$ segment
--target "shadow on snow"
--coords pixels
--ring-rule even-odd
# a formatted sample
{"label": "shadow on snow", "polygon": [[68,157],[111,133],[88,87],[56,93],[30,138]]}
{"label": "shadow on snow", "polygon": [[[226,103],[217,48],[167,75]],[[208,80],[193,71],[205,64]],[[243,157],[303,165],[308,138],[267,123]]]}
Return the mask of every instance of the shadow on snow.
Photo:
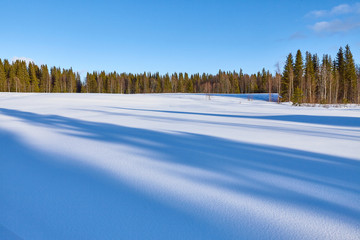
{"label": "shadow on snow", "polygon": [[[5,131],[0,131],[0,144],[3,148],[0,152],[0,209],[2,213],[0,223],[15,232],[13,222],[27,227],[21,230],[23,234],[27,233],[30,238],[47,238],[56,239],[53,234],[60,239],[70,238],[105,239],[115,238],[130,239],[155,238],[175,239],[226,238],[224,232],[202,219],[155,200],[123,183],[116,181],[94,169],[68,163],[73,162],[70,155],[66,157],[69,161],[61,161],[65,156],[57,156],[36,150],[23,143],[10,133]],[[353,223],[360,221],[359,209],[352,207],[359,200],[360,190],[360,162],[355,160],[310,152],[234,141],[199,134],[179,133],[168,133],[104,123],[86,121],[55,115],[44,115],[1,108],[0,114],[11,116],[32,125],[38,125],[59,130],[74,130],[63,134],[92,140],[139,148],[160,157],[156,161],[203,170],[232,179],[232,181],[203,177],[184,172],[170,172],[196,184],[203,184],[232,192],[239,195],[246,194],[258,198],[296,206],[302,209],[314,210],[336,218],[340,217]],[[301,183],[322,188],[330,194],[349,196],[346,202],[331,201],[315,194],[297,189]],[[43,232],[34,231],[35,226],[42,226]],[[281,179],[280,183],[269,181],[270,178]],[[321,118],[306,118],[319,123]],[[351,122],[358,127],[358,120],[354,118]],[[174,113],[183,113],[179,112],[164,111]]]}
{"label": "shadow on snow", "polygon": [[250,116],[230,114],[222,114],[206,113],[192,112],[176,111],[164,110],[142,109],[133,108],[117,107],[112,107],[116,109],[130,110],[161,113],[177,114],[194,115],[203,116],[220,117],[241,118],[248,119],[271,120],[290,122],[300,123],[315,124],[335,126],[346,127],[360,127],[360,117],[331,116],[324,116],[302,115],[286,115],[264,116]]}

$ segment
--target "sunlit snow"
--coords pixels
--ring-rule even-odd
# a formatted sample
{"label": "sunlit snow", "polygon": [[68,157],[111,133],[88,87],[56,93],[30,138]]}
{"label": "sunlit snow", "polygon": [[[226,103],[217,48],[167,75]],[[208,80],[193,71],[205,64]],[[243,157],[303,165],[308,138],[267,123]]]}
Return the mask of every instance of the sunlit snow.
{"label": "sunlit snow", "polygon": [[155,94],[143,95],[73,94],[30,94],[0,93],[0,239],[359,239],[360,233],[360,107],[355,105],[336,107],[294,107],[287,103],[267,102],[267,94],[253,95]]}

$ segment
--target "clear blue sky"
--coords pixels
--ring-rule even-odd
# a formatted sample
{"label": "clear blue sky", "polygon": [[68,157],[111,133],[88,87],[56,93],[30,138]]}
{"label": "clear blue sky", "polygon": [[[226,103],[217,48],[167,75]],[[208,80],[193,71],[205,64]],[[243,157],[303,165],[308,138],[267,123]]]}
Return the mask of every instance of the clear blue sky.
{"label": "clear blue sky", "polygon": [[12,60],[15,56],[30,58],[36,63],[65,68],[73,67],[74,70],[81,72],[100,70],[137,73],[147,71],[166,73],[186,71],[190,73],[200,72],[215,73],[220,69],[237,71],[241,68],[247,73],[255,73],[264,67],[274,73],[276,62],[283,64],[286,55],[299,49],[320,54],[329,53],[334,57],[339,47],[349,44],[355,58],[356,63],[360,63],[360,3],[353,1],[320,0],[316,1],[232,1],[228,0],[214,1],[174,1],[170,0],[158,1],[131,0],[123,1],[81,1],[75,0],[54,1],[2,0],[0,4],[2,24],[0,35],[0,58]]}

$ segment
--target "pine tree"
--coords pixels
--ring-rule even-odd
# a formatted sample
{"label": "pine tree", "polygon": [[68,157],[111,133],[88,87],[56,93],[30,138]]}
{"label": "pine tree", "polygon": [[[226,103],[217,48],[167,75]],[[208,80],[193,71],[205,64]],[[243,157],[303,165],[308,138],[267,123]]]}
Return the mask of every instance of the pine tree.
{"label": "pine tree", "polygon": [[175,72],[176,73],[172,74],[171,79],[172,92],[176,92],[175,93],[177,92],[178,84],[178,74]]}
{"label": "pine tree", "polygon": [[53,67],[50,71],[51,79],[52,87],[51,85],[52,92],[59,92],[61,91],[60,86],[60,80],[61,72],[60,68]]}
{"label": "pine tree", "polygon": [[156,74],[156,93],[162,93],[163,91],[163,87],[162,80],[158,72]]}
{"label": "pine tree", "polygon": [[306,91],[305,93],[306,101],[311,103],[315,102],[315,90],[316,86],[315,77],[314,65],[312,59],[313,59],[311,54],[308,52],[306,52],[305,63],[305,73]]}
{"label": "pine tree", "polygon": [[312,60],[314,67],[312,68],[314,68],[315,86],[315,101],[319,101],[320,99],[320,90],[321,86],[320,79],[320,63],[319,58],[317,54],[315,54],[312,56]]}
{"label": "pine tree", "polygon": [[48,68],[47,65],[41,65],[40,72],[40,90],[41,92],[45,92],[50,93],[51,91],[51,81]]}
{"label": "pine tree", "polygon": [[304,65],[301,51],[299,49],[296,54],[295,60],[294,71],[294,88],[295,88],[299,87],[302,92],[305,88],[303,79],[304,69]]}
{"label": "pine tree", "polygon": [[338,97],[337,95],[338,100],[343,101],[347,98],[347,90],[345,86],[345,63],[343,49],[341,46],[337,54],[336,63],[336,69],[338,73],[339,83],[339,84]]}
{"label": "pine tree", "polygon": [[352,53],[351,53],[349,45],[346,45],[345,49],[344,60],[344,66],[345,70],[344,75],[344,88],[347,88],[347,98],[346,100],[350,102],[355,102],[357,99],[357,78],[355,65]]}
{"label": "pine tree", "polygon": [[30,91],[33,92],[39,92],[39,81],[36,75],[35,64],[34,64],[30,62],[29,65],[29,69],[28,67],[29,72],[30,82],[31,87]]}
{"label": "pine tree", "polygon": [[189,93],[193,93],[193,83],[190,78],[189,79],[188,73],[185,72],[184,79],[184,81],[187,87],[186,86],[186,90],[185,92]]}
{"label": "pine tree", "polygon": [[243,71],[240,67],[239,74],[239,83],[240,93],[245,93],[245,89],[246,89],[245,85],[245,81]]}
{"label": "pine tree", "polygon": [[281,101],[285,102],[290,101],[293,93],[293,80],[294,76],[293,69],[293,58],[291,53],[290,53],[287,58],[284,68],[283,74],[281,82]]}
{"label": "pine tree", "polygon": [[12,92],[18,92],[20,84],[19,78],[16,75],[16,68],[15,64],[9,66],[11,67],[8,70],[8,90]]}
{"label": "pine tree", "polygon": [[5,71],[3,63],[1,59],[0,60],[0,92],[4,92],[7,91],[7,86],[6,82],[7,83]]}
{"label": "pine tree", "polygon": [[15,64],[15,72],[16,78],[14,79],[15,81],[15,87],[17,92],[28,92],[31,90],[30,87],[30,77],[28,73],[27,66],[26,62],[24,61],[17,60],[13,65],[14,66]]}
{"label": "pine tree", "polygon": [[292,97],[293,106],[294,105],[301,105],[301,104],[303,101],[303,94],[302,90],[298,87],[296,87],[294,91],[294,93]]}
{"label": "pine tree", "polygon": [[178,83],[177,92],[182,93],[184,92],[184,78],[183,73],[179,73],[179,78]]}
{"label": "pine tree", "polygon": [[164,78],[164,87],[163,92],[167,93],[171,93],[171,87],[172,89],[171,84],[169,74],[167,73]]}
{"label": "pine tree", "polygon": [[232,93],[239,94],[240,92],[239,83],[237,75],[235,71],[233,71],[235,72],[230,75],[230,80],[232,87]]}
{"label": "pine tree", "polygon": [[332,61],[330,56],[326,54],[324,55],[323,56],[322,63],[320,69],[320,103],[327,103],[325,102],[331,103],[331,95],[333,78],[332,77]]}
{"label": "pine tree", "polygon": [[79,73],[76,73],[76,92],[78,93],[82,92],[82,85],[81,78]]}

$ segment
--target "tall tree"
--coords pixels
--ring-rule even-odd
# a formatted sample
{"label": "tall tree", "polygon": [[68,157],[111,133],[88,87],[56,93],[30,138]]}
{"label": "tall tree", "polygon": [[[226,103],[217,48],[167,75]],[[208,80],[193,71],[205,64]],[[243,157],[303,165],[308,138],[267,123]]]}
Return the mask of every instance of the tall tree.
{"label": "tall tree", "polygon": [[48,68],[47,65],[41,65],[40,70],[40,90],[41,92],[45,92],[50,93],[51,91],[51,81]]}
{"label": "tall tree", "polygon": [[7,82],[4,66],[2,61],[0,58],[0,92],[3,92],[7,91]]}
{"label": "tall tree", "polygon": [[301,91],[304,91],[305,88],[303,78],[304,70],[304,66],[302,54],[300,50],[298,50],[296,54],[294,68],[294,88],[299,87]]}
{"label": "tall tree", "polygon": [[357,99],[357,78],[355,65],[352,53],[351,53],[349,45],[346,45],[345,49],[344,60],[344,66],[345,70],[344,75],[344,88],[347,88],[347,98],[346,100],[350,102],[355,102]]}
{"label": "tall tree", "polygon": [[29,64],[28,70],[30,79],[30,84],[31,88],[30,91],[33,92],[39,92],[39,81],[37,77],[36,72],[35,63],[34,65],[31,61]]}
{"label": "tall tree", "polygon": [[312,60],[314,67],[312,68],[314,68],[315,86],[315,101],[318,101],[320,98],[320,84],[321,86],[320,79],[320,63],[319,58],[317,54],[313,54],[315,55],[312,55]]}
{"label": "tall tree", "polygon": [[294,77],[293,68],[293,58],[291,52],[287,57],[286,62],[284,68],[283,74],[281,82],[281,97],[283,98],[280,100],[286,102],[291,100],[292,95],[293,91],[293,81]]}
{"label": "tall tree", "polygon": [[312,103],[315,102],[315,87],[316,89],[315,74],[313,60],[311,53],[307,52],[306,51],[305,64],[305,78],[306,86],[305,99],[306,97],[305,101]]}
{"label": "tall tree", "polygon": [[333,82],[332,73],[332,61],[330,56],[326,54],[323,55],[322,63],[320,69],[320,102],[323,103],[327,103],[325,102],[331,103],[332,89]]}
{"label": "tall tree", "polygon": [[336,69],[338,74],[339,82],[338,96],[338,100],[343,101],[347,98],[347,90],[345,84],[345,61],[344,56],[343,49],[344,48],[340,47],[336,58]]}

